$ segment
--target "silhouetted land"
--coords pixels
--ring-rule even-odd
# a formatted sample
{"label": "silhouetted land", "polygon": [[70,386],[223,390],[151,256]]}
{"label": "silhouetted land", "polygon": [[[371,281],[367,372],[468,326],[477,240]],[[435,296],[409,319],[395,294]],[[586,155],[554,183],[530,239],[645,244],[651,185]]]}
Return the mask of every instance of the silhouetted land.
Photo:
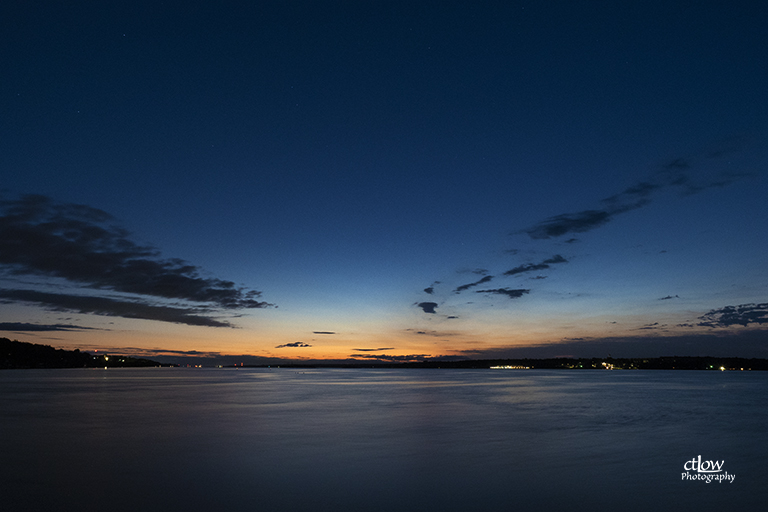
{"label": "silhouetted land", "polygon": [[77,350],[71,351],[53,348],[49,346],[15,341],[5,338],[0,338],[0,369],[39,369],[68,368],[141,367],[168,366],[151,360],[131,357],[102,354],[95,355]]}
{"label": "silhouetted land", "polygon": [[461,361],[445,363],[426,362],[420,363],[405,363],[409,365],[427,368],[435,367],[450,368],[487,368],[497,366],[503,366],[522,367],[534,369],[646,369],[673,370],[768,370],[768,359],[751,359],[730,357],[726,358],[717,357],[667,356],[654,358],[572,358],[524,359]]}
{"label": "silhouetted land", "polygon": [[[415,362],[358,362],[323,364],[283,364],[234,366],[241,367],[324,368],[402,368],[487,369],[493,367],[505,367],[536,369],[600,369],[707,370],[768,370],[768,359],[753,358],[721,357],[668,356],[653,358],[558,358],[534,359],[438,360]],[[0,337],[0,369],[137,367],[176,366],[145,359],[103,354],[92,354],[78,350],[70,351],[43,345],[14,341]]]}
{"label": "silhouetted land", "polygon": [[[653,358],[559,358],[537,359],[503,359],[413,362],[399,363],[374,363],[368,362],[324,365],[320,364],[310,365],[292,364],[278,365],[283,368],[402,368],[485,369],[504,366],[525,369],[606,369],[703,370],[768,370],[768,359],[727,357],[668,356]],[[267,367],[267,365],[254,365],[250,367]]]}

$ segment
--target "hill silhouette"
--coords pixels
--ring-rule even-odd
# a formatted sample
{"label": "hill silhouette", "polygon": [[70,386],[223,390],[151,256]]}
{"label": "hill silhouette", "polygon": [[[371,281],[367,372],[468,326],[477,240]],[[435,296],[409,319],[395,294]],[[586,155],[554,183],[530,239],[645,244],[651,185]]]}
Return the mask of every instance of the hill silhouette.
{"label": "hill silhouette", "polygon": [[31,369],[36,368],[41,369],[66,368],[143,367],[164,366],[157,362],[147,359],[102,354],[94,355],[87,352],[82,352],[77,349],[72,351],[61,349],[56,349],[50,346],[16,341],[12,341],[7,338],[0,338],[0,369]]}

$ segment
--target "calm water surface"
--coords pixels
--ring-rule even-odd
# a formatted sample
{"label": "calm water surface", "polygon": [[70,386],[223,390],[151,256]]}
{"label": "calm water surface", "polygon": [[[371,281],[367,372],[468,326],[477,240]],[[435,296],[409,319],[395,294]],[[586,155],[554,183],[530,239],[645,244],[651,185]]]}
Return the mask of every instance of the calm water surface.
{"label": "calm water surface", "polygon": [[[330,510],[349,511],[592,510],[763,510],[768,496],[768,376],[765,372],[432,370],[154,369],[0,371],[0,511],[172,511],[237,510],[276,511]],[[701,455],[702,459],[724,461],[723,470],[735,476],[733,483],[683,481],[684,463]]]}

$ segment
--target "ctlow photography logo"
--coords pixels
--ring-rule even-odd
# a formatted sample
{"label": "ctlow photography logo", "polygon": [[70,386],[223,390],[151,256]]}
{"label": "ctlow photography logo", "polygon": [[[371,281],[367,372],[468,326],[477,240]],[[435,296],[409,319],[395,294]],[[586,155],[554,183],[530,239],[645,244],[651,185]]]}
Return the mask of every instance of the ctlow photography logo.
{"label": "ctlow photography logo", "polygon": [[700,454],[698,457],[685,462],[684,467],[686,471],[682,473],[682,480],[696,480],[708,483],[715,481],[719,483],[726,481],[732,484],[736,476],[723,470],[724,460],[718,461],[707,460],[703,461]]}

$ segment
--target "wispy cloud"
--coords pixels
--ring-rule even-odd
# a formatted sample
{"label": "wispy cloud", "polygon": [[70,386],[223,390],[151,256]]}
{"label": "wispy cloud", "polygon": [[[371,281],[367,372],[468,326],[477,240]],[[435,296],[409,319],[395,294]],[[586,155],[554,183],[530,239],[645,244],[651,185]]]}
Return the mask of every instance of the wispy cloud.
{"label": "wispy cloud", "polygon": [[103,330],[95,328],[68,324],[52,324],[48,325],[42,324],[37,324],[18,322],[2,322],[0,325],[0,331],[29,332],[62,331]]}
{"label": "wispy cloud", "polygon": [[355,351],[366,352],[372,352],[379,351],[394,350],[394,347],[387,347],[383,348],[357,348],[351,349]]}
{"label": "wispy cloud", "polygon": [[475,282],[459,286],[455,289],[455,293],[459,293],[473,287],[489,282],[493,279],[493,276],[486,276]]}
{"label": "wispy cloud", "polygon": [[[565,213],[553,216],[521,231],[533,239],[545,239],[556,238],[567,234],[587,232],[606,224],[618,215],[644,207],[651,203],[652,196],[662,190],[672,187],[677,188],[682,195],[693,195],[707,190],[726,187],[754,174],[741,172],[724,172],[715,177],[696,182],[692,177],[690,170],[692,166],[691,160],[686,158],[676,158],[663,166],[662,170],[647,180],[641,181],[618,193],[601,200],[599,207],[572,213]],[[703,159],[719,158],[723,152],[710,152]],[[572,238],[566,242],[576,241]]]}
{"label": "wispy cloud", "polygon": [[556,255],[551,258],[547,259],[540,263],[536,264],[524,264],[504,272],[504,276],[510,276],[528,272],[548,269],[553,264],[567,263],[566,259],[560,255]]}
{"label": "wispy cloud", "polygon": [[571,233],[579,233],[586,232],[603,225],[609,222],[615,215],[639,208],[649,203],[646,201],[638,201],[636,203],[619,208],[608,208],[600,210],[586,210],[575,213],[557,215],[549,218],[524,231],[533,239],[545,239],[554,238]]}
{"label": "wispy cloud", "polygon": [[419,362],[431,359],[432,356],[422,354],[414,355],[407,355],[367,354],[352,354],[348,357],[358,359],[369,359],[394,362]]}
{"label": "wispy cloud", "polygon": [[467,268],[462,268],[457,270],[456,273],[461,274],[468,274],[485,275],[489,273],[488,269],[482,268],[471,268],[465,267]]}
{"label": "wispy cloud", "polygon": [[132,348],[128,348],[114,349],[119,350],[123,353],[141,352],[142,353],[156,355],[172,355],[193,356],[216,357],[223,355],[217,351],[180,350],[162,349],[154,349]]}
{"label": "wispy cloud", "polygon": [[294,343],[289,343],[276,346],[275,348],[305,348],[313,346],[304,342],[292,342]]}
{"label": "wispy cloud", "polygon": [[[658,196],[667,191],[673,191],[679,196],[686,196],[727,186],[754,175],[746,172],[728,172],[712,173],[709,166],[704,166],[700,173],[696,170],[698,164],[739,150],[738,146],[730,143],[726,150],[705,151],[696,157],[679,157],[670,160],[645,179],[640,180],[618,192],[602,199],[592,207],[580,211],[563,213],[544,219],[527,228],[512,233],[523,234],[534,240],[544,240],[562,237],[560,243],[570,246],[581,241],[574,234],[587,232],[602,227],[619,215],[646,207]],[[529,280],[538,282],[547,278],[545,271],[558,264],[567,263],[567,258],[558,254],[538,262],[524,263],[502,272],[494,271],[494,276],[483,268],[466,267],[456,272],[463,274],[472,272],[485,276],[479,280],[461,284],[452,290],[455,295],[474,288],[476,293],[504,295],[511,299],[517,299],[532,291],[528,289],[497,288],[477,290],[478,286],[498,279],[529,274]],[[437,302],[419,303],[426,313],[435,313]],[[434,287],[423,290],[431,295],[436,295]],[[520,254],[518,249],[503,251],[507,254]],[[671,295],[658,300],[672,300],[680,297]]]}
{"label": "wispy cloud", "polygon": [[407,331],[411,331],[418,335],[423,335],[442,338],[454,336],[457,334],[454,332],[447,331],[425,330],[419,330],[407,329]]}
{"label": "wispy cloud", "polygon": [[684,187],[683,192],[684,195],[693,195],[709,189],[718,188],[723,188],[746,178],[753,176],[751,173],[723,173],[720,177],[711,181],[704,183],[695,183],[688,179],[683,180],[681,184]]}
{"label": "wispy cloud", "polygon": [[[504,276],[510,276],[528,272],[544,270],[549,269],[551,265],[565,263],[569,261],[559,254],[536,264],[524,264],[509,270],[503,273]],[[488,275],[477,281],[459,286],[453,292],[457,294],[479,285],[487,283],[494,279],[494,276]],[[498,289],[478,292],[481,293],[496,293],[509,295],[510,291],[506,289]]]}
{"label": "wispy cloud", "polygon": [[497,289],[477,290],[476,293],[495,294],[505,295],[511,299],[519,298],[526,294],[530,293],[530,289],[516,289],[502,288]]}
{"label": "wispy cloud", "polygon": [[[61,203],[40,195],[28,195],[16,200],[0,200],[0,266],[13,275],[26,275],[62,279],[78,288],[78,294],[54,294],[23,290],[3,290],[2,297],[9,301],[16,300],[40,304],[44,307],[88,313],[220,327],[229,327],[228,323],[201,316],[202,311],[214,309],[226,310],[264,308],[273,305],[258,299],[262,292],[236,286],[234,282],[215,278],[202,277],[202,269],[183,260],[162,258],[158,249],[131,241],[129,232],[116,225],[115,219],[104,211],[84,205]],[[179,308],[152,304],[151,300],[172,300],[189,302],[197,305]],[[105,291],[133,294],[133,301],[121,301],[100,296]],[[78,295],[88,289],[90,296]]]}
{"label": "wispy cloud", "polygon": [[333,335],[337,334],[335,332],[325,331],[313,331],[313,334],[322,335]]}

